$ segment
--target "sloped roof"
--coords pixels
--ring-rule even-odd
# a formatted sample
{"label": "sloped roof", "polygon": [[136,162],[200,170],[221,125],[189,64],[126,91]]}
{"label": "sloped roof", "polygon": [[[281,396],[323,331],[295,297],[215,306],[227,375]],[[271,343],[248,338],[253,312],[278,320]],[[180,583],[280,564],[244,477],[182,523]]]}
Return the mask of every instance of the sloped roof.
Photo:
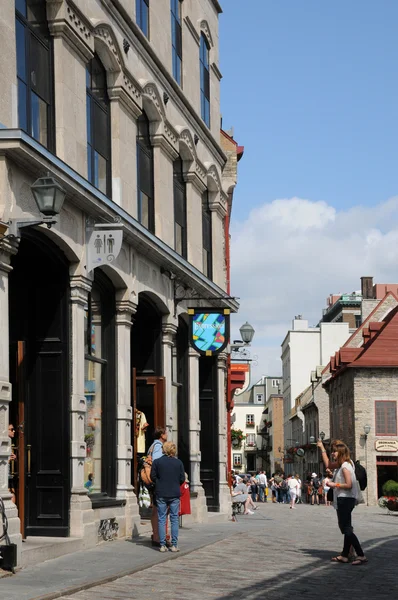
{"label": "sloped roof", "polygon": [[323,385],[327,386],[329,382],[337,377],[348,368],[357,368],[398,367],[398,305],[385,316],[382,322],[368,322],[367,327],[362,328],[363,340],[363,345],[359,348],[346,348],[342,347],[331,359],[330,364],[330,370],[332,377]]}
{"label": "sloped roof", "polygon": [[[360,348],[363,344],[363,330],[366,329],[371,322],[376,323],[371,319],[374,319],[374,314],[378,311],[391,299],[396,301],[396,306],[398,306],[398,297],[392,292],[387,292],[383,299],[380,301],[374,309],[360,326],[346,341],[340,350],[347,348]],[[328,374],[331,370],[332,356],[331,360],[323,370],[322,374]],[[383,318],[386,318],[394,308],[391,308],[391,311]]]}

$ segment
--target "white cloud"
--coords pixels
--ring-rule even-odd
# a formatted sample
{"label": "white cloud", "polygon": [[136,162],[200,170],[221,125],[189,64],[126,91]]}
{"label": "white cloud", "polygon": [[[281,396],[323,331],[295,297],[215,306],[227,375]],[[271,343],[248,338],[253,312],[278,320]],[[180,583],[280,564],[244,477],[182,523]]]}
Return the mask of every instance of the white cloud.
{"label": "white cloud", "polygon": [[281,371],[280,358],[280,346],[295,314],[302,314],[313,326],[319,321],[328,295],[337,292],[349,292],[360,289],[360,276],[372,274],[376,283],[398,283],[398,196],[372,207],[355,207],[345,210],[338,210],[322,201],[314,202],[301,198],[282,199],[254,208],[243,223],[232,222],[231,239],[232,294],[240,297],[241,309],[233,321],[233,339],[236,339],[238,326],[247,319],[256,329],[252,353],[258,355],[258,366],[254,368],[253,380],[263,374],[278,375]]}

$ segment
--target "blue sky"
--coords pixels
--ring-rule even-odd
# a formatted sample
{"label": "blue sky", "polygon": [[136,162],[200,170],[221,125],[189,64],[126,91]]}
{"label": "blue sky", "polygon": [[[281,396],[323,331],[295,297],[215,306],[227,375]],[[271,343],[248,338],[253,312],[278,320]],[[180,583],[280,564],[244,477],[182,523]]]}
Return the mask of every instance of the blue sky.
{"label": "blue sky", "polygon": [[373,275],[377,283],[398,282],[398,49],[397,44],[398,0],[224,0],[220,24],[220,67],[223,74],[221,100],[224,129],[234,126],[235,139],[246,148],[239,166],[239,179],[234,198],[232,229],[232,293],[241,298],[241,309],[234,326],[248,319],[256,329],[254,352],[259,354],[259,364],[254,376],[280,372],[280,345],[295,314],[302,314],[314,325],[318,322],[328,294],[359,289],[361,275]]}
{"label": "blue sky", "polygon": [[235,219],[244,216],[247,207],[266,201],[294,196],[326,201],[337,207],[361,204],[369,205],[395,194],[397,187],[398,97],[398,53],[397,46],[398,0],[224,0],[220,24],[220,64],[223,75],[222,86],[222,111],[224,128],[234,125],[236,139],[245,146],[245,156],[240,165],[240,181],[234,207]]}

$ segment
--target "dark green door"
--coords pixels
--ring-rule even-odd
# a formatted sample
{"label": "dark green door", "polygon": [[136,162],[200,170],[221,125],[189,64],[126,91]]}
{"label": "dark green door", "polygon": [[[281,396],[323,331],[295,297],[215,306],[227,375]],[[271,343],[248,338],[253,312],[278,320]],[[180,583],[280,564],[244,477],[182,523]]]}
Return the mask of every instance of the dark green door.
{"label": "dark green door", "polygon": [[[13,270],[10,275],[10,343],[22,340],[25,344],[24,424],[16,423],[24,429],[24,447],[19,450],[24,453],[25,484],[24,488],[25,528],[26,535],[49,536],[67,536],[69,532],[69,406],[69,353],[68,348],[69,326],[69,289],[68,266],[58,248],[34,232],[22,238],[18,253],[13,260]],[[14,394],[18,394],[18,382],[14,381]]]}

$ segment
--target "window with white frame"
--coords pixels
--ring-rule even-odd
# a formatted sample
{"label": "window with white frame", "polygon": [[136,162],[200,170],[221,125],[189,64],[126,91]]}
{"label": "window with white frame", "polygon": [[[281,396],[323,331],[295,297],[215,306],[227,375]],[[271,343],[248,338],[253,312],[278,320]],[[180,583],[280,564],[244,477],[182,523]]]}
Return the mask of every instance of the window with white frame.
{"label": "window with white frame", "polygon": [[261,403],[263,402],[263,398],[264,398],[263,394],[259,393],[260,394],[256,394],[256,401],[257,403]]}
{"label": "window with white frame", "polygon": [[242,455],[240,454],[233,454],[233,466],[236,467],[241,467],[242,465]]}
{"label": "window with white frame", "polygon": [[254,414],[247,414],[246,417],[246,426],[254,426],[255,422],[255,418]]}
{"label": "window with white frame", "polygon": [[279,385],[279,380],[272,380],[272,387],[278,387]]}
{"label": "window with white frame", "polygon": [[250,446],[252,447],[256,445],[256,435],[254,434],[247,434],[246,439],[246,446]]}

